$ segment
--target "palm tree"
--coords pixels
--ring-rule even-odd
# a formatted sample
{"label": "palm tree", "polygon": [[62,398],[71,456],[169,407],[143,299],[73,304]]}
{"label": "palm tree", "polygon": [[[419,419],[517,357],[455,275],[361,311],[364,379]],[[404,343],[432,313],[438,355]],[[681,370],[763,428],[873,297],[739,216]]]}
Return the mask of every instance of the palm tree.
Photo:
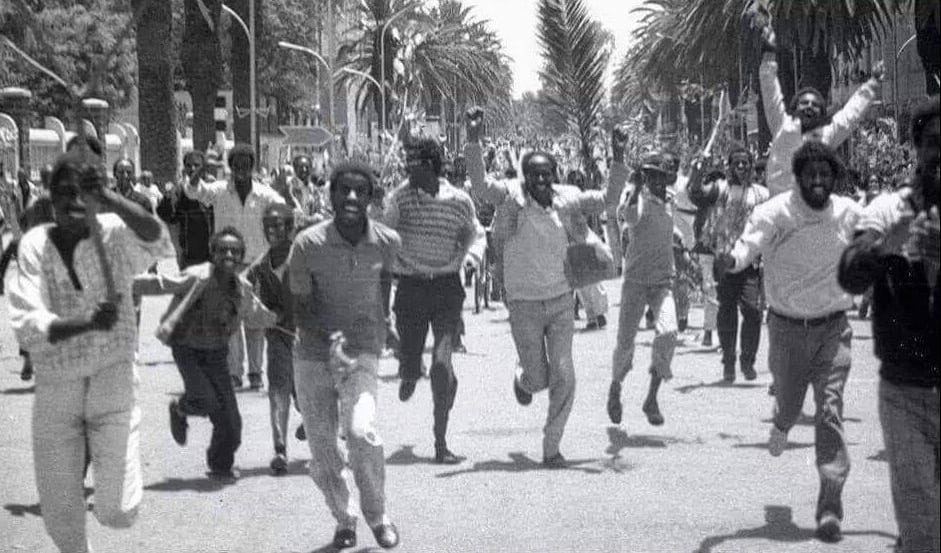
{"label": "palm tree", "polygon": [[537,34],[545,64],[539,74],[548,104],[569,126],[578,136],[584,171],[592,178],[595,167],[592,157],[592,143],[598,121],[601,117],[604,99],[604,87],[603,80],[609,52],[606,46],[606,37],[599,25],[590,19],[582,0],[539,0]]}
{"label": "palm tree", "polygon": [[[398,30],[408,18],[414,17],[414,13],[422,4],[421,0],[362,0],[357,6],[357,15],[352,19],[355,23],[340,40],[342,44],[338,50],[338,60],[340,65],[345,65],[369,75],[384,86],[391,87],[395,80],[395,61],[397,52],[401,46]],[[381,97],[375,85],[344,72],[338,78],[340,82],[355,83],[358,110],[362,111],[371,102],[377,115],[382,112]],[[387,87],[385,110],[389,113],[393,96]],[[396,18],[394,26],[385,27],[390,18],[402,11],[404,16]],[[380,54],[385,56],[384,64]],[[384,65],[385,75],[381,74]]]}
{"label": "palm tree", "polygon": [[203,150],[214,142],[215,134],[214,111],[216,94],[222,79],[222,60],[218,30],[222,2],[218,0],[184,0],[185,26],[180,55],[187,89],[191,96],[193,108],[193,144],[195,150]]}
{"label": "palm tree", "polygon": [[175,127],[176,117],[172,86],[172,62],[166,53],[170,50],[172,18],[172,7],[170,2],[156,2],[144,0],[134,0],[134,11],[138,11],[142,3],[146,4],[144,13],[136,20],[138,75],[141,168],[151,170],[159,183],[175,180],[179,170],[176,152]]}

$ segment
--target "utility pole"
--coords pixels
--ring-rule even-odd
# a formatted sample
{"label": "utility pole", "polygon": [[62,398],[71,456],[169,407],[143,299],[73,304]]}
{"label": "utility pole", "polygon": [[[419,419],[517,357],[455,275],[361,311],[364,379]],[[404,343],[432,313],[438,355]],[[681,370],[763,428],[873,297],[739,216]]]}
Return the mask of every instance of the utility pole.
{"label": "utility pole", "polygon": [[326,40],[326,57],[330,68],[326,79],[327,93],[327,103],[328,107],[327,116],[327,126],[331,133],[336,133],[335,120],[334,89],[334,82],[333,75],[329,73],[335,65],[335,24],[333,0],[325,0],[327,5],[326,29],[327,33]]}

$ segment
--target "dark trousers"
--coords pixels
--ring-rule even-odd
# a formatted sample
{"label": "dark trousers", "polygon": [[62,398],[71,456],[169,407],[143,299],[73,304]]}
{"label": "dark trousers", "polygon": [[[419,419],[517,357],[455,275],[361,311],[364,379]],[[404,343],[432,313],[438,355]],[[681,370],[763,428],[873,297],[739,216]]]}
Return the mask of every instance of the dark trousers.
{"label": "dark trousers", "polygon": [[231,469],[234,462],[234,455],[241,443],[242,423],[234,390],[227,363],[228,346],[207,350],[176,345],[172,346],[172,354],[183,379],[185,392],[179,403],[180,411],[189,416],[208,416],[213,426],[213,430],[210,445],[207,451],[207,464],[211,471],[225,472]]}
{"label": "dark trousers", "polygon": [[436,447],[446,447],[446,433],[449,415],[457,391],[457,380],[451,360],[465,295],[459,275],[454,273],[431,278],[400,277],[395,298],[396,325],[400,340],[399,377],[403,380],[415,381],[421,377],[422,356],[429,325],[435,338],[430,374],[434,408],[434,434]]}
{"label": "dark trousers", "polygon": [[738,316],[740,310],[742,315],[741,330],[741,351],[740,362],[742,369],[754,367],[760,338],[762,313],[761,280],[759,270],[753,267],[749,267],[740,273],[729,273],[721,276],[717,285],[718,310],[717,317],[717,330],[722,352],[722,361],[726,375],[734,375],[738,334]]}

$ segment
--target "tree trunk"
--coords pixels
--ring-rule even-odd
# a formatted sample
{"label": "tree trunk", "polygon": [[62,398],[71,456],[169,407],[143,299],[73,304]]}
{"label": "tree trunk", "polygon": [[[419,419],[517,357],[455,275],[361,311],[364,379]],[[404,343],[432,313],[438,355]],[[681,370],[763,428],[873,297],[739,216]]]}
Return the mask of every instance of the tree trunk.
{"label": "tree trunk", "polygon": [[[239,23],[233,19],[229,28],[231,43],[231,51],[230,64],[233,100],[233,104],[235,111],[233,115],[233,129],[235,142],[251,143],[250,105],[250,46],[246,33]],[[242,18],[247,26],[249,23],[249,4],[251,0],[228,0],[227,5]]]}
{"label": "tree trunk", "polygon": [[[176,115],[172,87],[172,63],[166,55],[169,50],[172,25],[172,7],[170,2],[149,2],[145,11],[139,18],[136,31],[137,38],[140,142],[141,168],[153,171],[157,183],[174,182],[179,170],[175,134]],[[134,0],[136,4],[145,0]]]}
{"label": "tree trunk", "polygon": [[181,61],[187,88],[192,100],[193,110],[193,149],[203,151],[215,141],[214,107],[218,88],[221,78],[222,61],[219,41],[217,33],[222,2],[218,0],[201,0],[208,12],[212,27],[203,15],[199,6],[200,0],[185,0],[185,27],[181,51]]}

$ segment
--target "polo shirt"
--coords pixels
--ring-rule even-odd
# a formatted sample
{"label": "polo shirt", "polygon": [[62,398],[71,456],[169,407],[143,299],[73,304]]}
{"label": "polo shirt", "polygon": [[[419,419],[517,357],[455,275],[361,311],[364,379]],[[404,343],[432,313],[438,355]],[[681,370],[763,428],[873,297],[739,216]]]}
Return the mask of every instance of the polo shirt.
{"label": "polo shirt", "polygon": [[294,353],[304,360],[327,360],[329,356],[328,336],[335,331],[342,331],[347,339],[346,353],[352,356],[364,353],[380,355],[385,341],[386,324],[380,285],[380,272],[390,270],[401,243],[398,233],[380,223],[369,220],[365,234],[357,245],[352,245],[340,235],[331,219],[304,230],[295,237],[288,260],[289,284],[292,295],[310,295],[315,322],[315,328],[298,327]]}

